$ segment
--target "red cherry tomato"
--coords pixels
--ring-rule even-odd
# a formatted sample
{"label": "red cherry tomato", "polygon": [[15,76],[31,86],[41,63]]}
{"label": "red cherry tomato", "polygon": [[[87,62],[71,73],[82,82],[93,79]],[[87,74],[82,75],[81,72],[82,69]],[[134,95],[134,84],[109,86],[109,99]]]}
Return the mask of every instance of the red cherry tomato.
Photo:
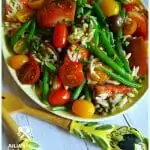
{"label": "red cherry tomato", "polygon": [[79,62],[67,62],[69,63],[65,63],[60,67],[59,72],[59,76],[64,86],[75,87],[79,86],[84,80],[83,67],[83,65]]}
{"label": "red cherry tomato", "polygon": [[54,30],[53,37],[53,45],[57,48],[65,48],[67,40],[68,30],[67,29],[67,25],[65,23],[61,23],[57,25],[56,26]]}
{"label": "red cherry tomato", "polygon": [[40,69],[39,65],[34,59],[30,58],[30,60],[21,67],[17,72],[18,79],[19,79],[22,84],[35,84],[38,80],[40,76]]}
{"label": "red cherry tomato", "polygon": [[58,89],[49,94],[49,103],[54,106],[58,106],[67,104],[69,101],[71,97],[71,95],[69,91],[65,89],[61,88],[62,89]]}

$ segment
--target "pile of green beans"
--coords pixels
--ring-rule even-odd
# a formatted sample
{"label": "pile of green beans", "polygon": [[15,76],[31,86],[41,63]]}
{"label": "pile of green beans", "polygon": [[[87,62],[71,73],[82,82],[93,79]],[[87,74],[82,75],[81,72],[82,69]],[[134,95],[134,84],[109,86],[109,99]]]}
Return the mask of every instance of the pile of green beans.
{"label": "pile of green beans", "polygon": [[[115,58],[115,62],[120,66],[123,66],[124,65],[122,61],[119,57],[115,50],[112,46],[112,37],[111,33],[109,29],[109,26],[106,21],[106,18],[103,13],[98,4],[99,3],[93,2],[93,8],[96,13],[97,17],[99,21],[99,27],[100,25],[99,32],[99,38],[100,42],[104,48],[107,52],[108,56],[113,57],[111,58]],[[101,29],[105,29],[104,31]],[[107,32],[107,36],[106,34]]]}
{"label": "pile of green beans", "polygon": [[27,22],[24,23],[14,35],[11,39],[11,46],[13,47],[17,41],[21,38],[26,31],[28,29],[29,29],[29,33],[27,37],[27,42],[29,43],[32,39],[35,33],[36,29],[36,22],[33,18],[33,20],[31,20]]}
{"label": "pile of green beans", "polygon": [[133,81],[128,80],[124,78],[119,75],[117,75],[117,74],[113,72],[109,69],[103,66],[98,67],[105,72],[107,74],[118,81],[119,82],[125,85],[135,88],[141,88],[142,86],[142,85],[137,83]]}
{"label": "pile of green beans", "polygon": [[118,65],[110,58],[109,58],[105,52],[101,50],[97,47],[92,45],[89,43],[88,42],[88,47],[89,51],[102,61],[104,62],[116,72],[119,74],[117,74],[115,73],[109,69],[108,69],[105,67],[101,66],[100,69],[104,71],[107,74],[121,83],[122,83],[129,86],[137,88],[139,88],[143,87],[139,84],[133,81],[132,76],[128,73],[126,72]]}
{"label": "pile of green beans", "polygon": [[108,56],[107,55],[104,51],[100,50],[98,47],[91,45],[93,44],[88,43],[87,46],[87,47],[92,54],[93,54],[102,61],[104,62],[110,67],[118,73],[125,78],[129,80],[132,80],[132,76],[128,73],[123,70],[125,69],[123,69],[116,63]]}

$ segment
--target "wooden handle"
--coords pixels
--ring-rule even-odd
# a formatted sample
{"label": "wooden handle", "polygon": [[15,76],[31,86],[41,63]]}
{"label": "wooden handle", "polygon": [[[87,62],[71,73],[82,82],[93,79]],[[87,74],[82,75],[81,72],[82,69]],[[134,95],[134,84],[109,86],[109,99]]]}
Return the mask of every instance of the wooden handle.
{"label": "wooden handle", "polygon": [[[2,115],[3,123],[5,123],[5,124],[11,133],[14,139],[18,142],[21,140],[18,134],[17,135],[18,131],[18,126],[10,116],[6,109],[3,107],[2,108]],[[24,137],[26,137],[25,134]]]}
{"label": "wooden handle", "polygon": [[44,111],[37,109],[26,106],[25,107],[24,109],[25,113],[26,113],[30,115],[45,121],[52,124],[56,125],[68,131],[70,127],[71,120],[60,117],[57,116],[52,114],[49,112]]}

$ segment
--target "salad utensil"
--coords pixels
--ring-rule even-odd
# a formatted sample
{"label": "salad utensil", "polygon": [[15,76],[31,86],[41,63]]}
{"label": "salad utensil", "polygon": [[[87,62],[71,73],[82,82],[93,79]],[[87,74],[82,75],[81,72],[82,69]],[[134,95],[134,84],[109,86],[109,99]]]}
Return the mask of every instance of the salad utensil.
{"label": "salad utensil", "polygon": [[69,126],[71,122],[71,120],[59,117],[50,113],[39,109],[33,108],[29,106],[24,103],[23,102],[20,98],[12,94],[4,93],[3,94],[3,103],[2,103],[5,108],[6,108],[9,113],[18,112],[26,113],[26,114],[36,117],[45,121],[49,123],[52,123],[66,130],[69,130]]}
{"label": "salad utensil", "polygon": [[[148,150],[148,139],[144,137],[144,135],[140,132],[134,128],[128,127],[129,126],[109,125],[101,125],[95,122],[80,122],[74,121],[57,116],[52,114],[48,112],[33,108],[23,103],[20,98],[12,94],[7,93],[3,93],[2,98],[3,100],[2,105],[3,103],[3,108],[7,110],[9,113],[18,112],[22,112],[43,120],[47,122],[58,126],[68,131],[72,134],[77,136],[78,137],[86,139],[86,140],[95,144],[102,148],[104,150],[124,149],[131,149],[131,147],[134,147],[143,148],[143,150]],[[16,126],[14,131],[15,133],[16,131]]]}

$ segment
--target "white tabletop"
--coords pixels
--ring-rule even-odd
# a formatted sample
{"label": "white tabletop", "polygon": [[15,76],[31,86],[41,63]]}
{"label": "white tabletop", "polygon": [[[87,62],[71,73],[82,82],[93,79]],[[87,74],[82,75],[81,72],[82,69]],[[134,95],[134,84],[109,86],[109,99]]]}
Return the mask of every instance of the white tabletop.
{"label": "white tabletop", "polygon": [[[25,114],[17,113],[18,114],[13,114],[13,117],[15,121],[16,121],[18,125],[30,127],[32,131],[32,135],[35,140],[41,145],[42,149],[43,150],[95,150],[99,150],[99,148],[81,139],[79,139],[73,136],[68,134],[68,133],[57,127],[49,124],[40,120],[34,118]],[[150,95],[147,94],[147,95],[144,99],[139,102],[139,104],[134,106],[133,108],[123,115],[107,121],[102,122],[102,123],[106,123],[122,125],[130,125],[142,131],[145,136],[148,136],[148,102]],[[29,101],[31,101],[28,96],[24,94],[21,90],[16,84],[10,75],[4,63],[3,65],[3,85],[2,87],[3,91],[13,93],[19,96],[23,99]],[[4,128],[3,131],[3,141],[2,146],[3,146],[2,150],[7,150],[8,144],[12,143],[11,135],[5,132]]]}

